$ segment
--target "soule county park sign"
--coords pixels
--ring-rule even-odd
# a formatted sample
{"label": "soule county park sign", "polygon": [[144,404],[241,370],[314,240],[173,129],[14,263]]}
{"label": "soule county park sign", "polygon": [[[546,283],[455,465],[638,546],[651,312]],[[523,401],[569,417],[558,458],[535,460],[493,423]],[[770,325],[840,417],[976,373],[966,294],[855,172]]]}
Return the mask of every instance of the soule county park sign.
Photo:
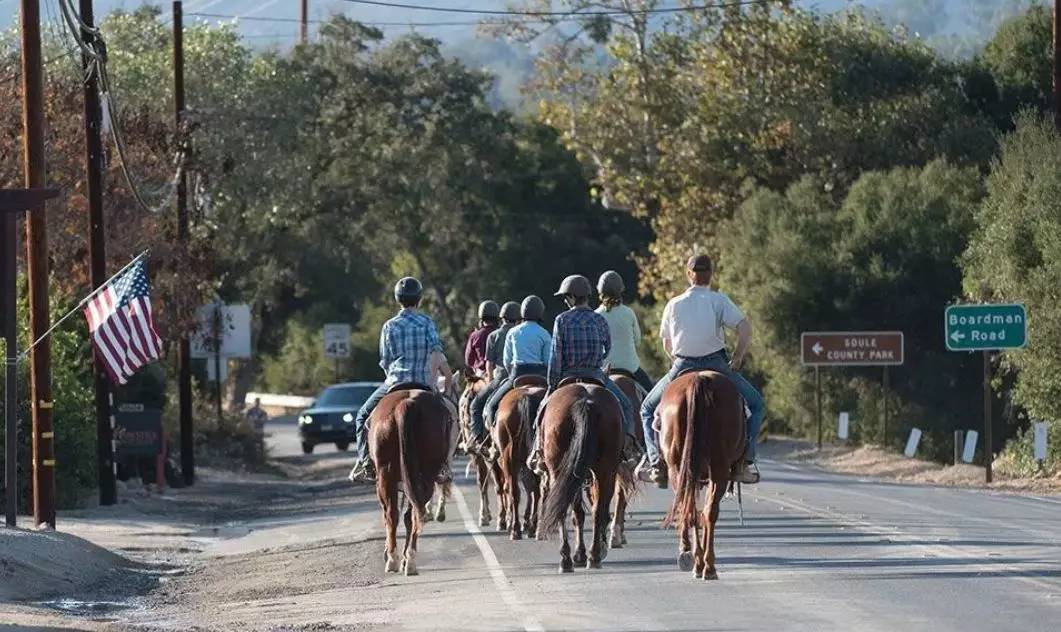
{"label": "soule county park sign", "polygon": [[978,305],[951,305],[945,309],[945,340],[947,349],[951,351],[980,351],[1024,348],[1027,343],[1027,319],[1025,307],[1019,304],[982,304]]}

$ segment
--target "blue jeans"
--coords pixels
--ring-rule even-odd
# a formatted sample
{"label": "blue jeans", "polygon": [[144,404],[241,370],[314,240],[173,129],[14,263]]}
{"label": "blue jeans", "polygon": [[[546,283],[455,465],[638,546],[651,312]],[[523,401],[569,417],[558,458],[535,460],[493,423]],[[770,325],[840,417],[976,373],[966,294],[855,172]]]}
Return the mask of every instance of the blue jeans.
{"label": "blue jeans", "polygon": [[486,404],[483,418],[487,426],[493,427],[496,417],[497,410],[503,398],[516,387],[514,385],[514,380],[519,377],[527,375],[538,375],[545,377],[547,373],[547,366],[538,364],[525,364],[521,365],[515,365],[512,371],[511,376],[504,379],[500,385],[489,398]]}
{"label": "blue jeans", "polygon": [[493,395],[501,388],[505,381],[503,378],[491,381],[488,385],[473,398],[470,405],[470,430],[473,438],[481,436],[485,432],[484,413],[488,403]]}
{"label": "blue jeans", "polygon": [[751,412],[747,425],[748,443],[746,457],[747,461],[754,461],[756,454],[756,442],[765,412],[765,403],[761,394],[742,376],[730,368],[728,356],[724,350],[708,356],[699,358],[676,358],[671,368],[653,388],[643,403],[641,409],[641,419],[646,441],[646,453],[650,464],[657,464],[660,460],[660,452],[657,435],[652,426],[655,412],[659,405],[667,386],[682,372],[689,369],[702,370],[713,370],[727,376],[737,388]]}
{"label": "blue jeans", "polygon": [[364,403],[360,409],[355,419],[356,445],[356,451],[359,458],[363,461],[368,459],[369,455],[367,437],[367,421],[372,412],[387,393],[391,385],[384,383],[379,386],[369,397]]}

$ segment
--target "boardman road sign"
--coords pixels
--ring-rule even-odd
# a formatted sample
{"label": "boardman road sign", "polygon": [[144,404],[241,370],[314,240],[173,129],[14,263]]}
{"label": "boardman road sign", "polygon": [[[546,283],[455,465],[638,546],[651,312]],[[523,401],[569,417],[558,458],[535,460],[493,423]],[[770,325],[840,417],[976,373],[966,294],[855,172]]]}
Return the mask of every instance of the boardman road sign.
{"label": "boardman road sign", "polygon": [[951,351],[982,351],[1024,348],[1027,342],[1027,320],[1025,307],[1020,304],[983,304],[979,305],[951,305],[945,309],[945,332],[946,348]]}
{"label": "boardman road sign", "polygon": [[802,362],[804,366],[879,366],[902,365],[904,361],[904,336],[902,332],[803,332],[801,338]]}
{"label": "boardman road sign", "polygon": [[349,324],[341,323],[324,324],[323,332],[324,348],[325,356],[333,359],[348,358],[351,354],[350,346],[351,328]]}

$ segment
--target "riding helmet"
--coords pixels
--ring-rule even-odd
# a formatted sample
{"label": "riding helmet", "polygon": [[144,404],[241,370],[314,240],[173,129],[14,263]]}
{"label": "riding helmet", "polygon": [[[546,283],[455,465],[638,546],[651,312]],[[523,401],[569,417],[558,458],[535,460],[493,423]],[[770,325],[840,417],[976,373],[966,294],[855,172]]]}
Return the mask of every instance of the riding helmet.
{"label": "riding helmet", "polygon": [[545,305],[541,298],[535,295],[529,295],[523,301],[521,307],[521,316],[524,320],[537,321],[543,318],[545,310]]}
{"label": "riding helmet", "polygon": [[592,290],[590,282],[587,278],[581,275],[570,275],[563,280],[558,291],[553,295],[558,297],[569,295],[577,299],[588,298]]}
{"label": "riding helmet", "polygon": [[413,277],[404,277],[397,282],[394,289],[394,295],[396,300],[420,298],[422,296],[423,288],[420,281]]}
{"label": "riding helmet", "polygon": [[625,286],[622,278],[616,271],[605,271],[600,277],[597,286],[598,294],[603,296],[620,297],[625,290]]}
{"label": "riding helmet", "polygon": [[480,320],[498,319],[500,316],[500,306],[494,301],[490,300],[486,300],[479,305],[478,312],[478,316]]}
{"label": "riding helmet", "polygon": [[520,319],[520,304],[513,301],[508,301],[501,308],[501,316],[503,320],[510,322],[514,322]]}

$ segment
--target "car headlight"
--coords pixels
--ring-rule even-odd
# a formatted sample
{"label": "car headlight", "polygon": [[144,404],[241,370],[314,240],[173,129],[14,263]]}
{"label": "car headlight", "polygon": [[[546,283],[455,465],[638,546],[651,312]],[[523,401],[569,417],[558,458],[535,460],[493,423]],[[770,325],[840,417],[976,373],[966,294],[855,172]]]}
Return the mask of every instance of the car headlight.
{"label": "car headlight", "polygon": [[300,425],[306,425],[312,423],[313,419],[310,415],[301,415],[298,420]]}
{"label": "car headlight", "polygon": [[343,415],[342,420],[347,423],[350,423],[354,421],[354,415],[351,413],[347,413]]}

